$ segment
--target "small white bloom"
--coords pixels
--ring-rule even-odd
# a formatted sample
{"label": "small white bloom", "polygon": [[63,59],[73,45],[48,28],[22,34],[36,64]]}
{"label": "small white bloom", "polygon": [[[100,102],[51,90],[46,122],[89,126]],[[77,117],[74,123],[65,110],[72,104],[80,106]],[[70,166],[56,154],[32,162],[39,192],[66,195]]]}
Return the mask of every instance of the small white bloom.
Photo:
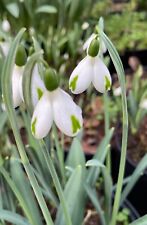
{"label": "small white bloom", "polygon": [[147,99],[144,99],[140,104],[140,108],[147,110]]}
{"label": "small white bloom", "polygon": [[[69,87],[74,94],[79,94],[83,92],[88,88],[92,82],[97,91],[103,93],[106,91],[110,90],[112,81],[111,78],[108,68],[106,66],[99,56],[99,47],[98,38],[97,34],[93,33],[83,46],[84,49],[87,49],[87,55],[77,66],[72,73],[69,80]],[[107,49],[104,49],[105,46],[101,44],[101,50],[103,47],[103,52]]]}
{"label": "small white bloom", "polygon": [[77,66],[72,73],[69,80],[69,87],[74,94],[78,94],[83,92],[88,88],[91,83],[92,82],[97,91],[103,93],[106,91],[110,90],[111,84],[112,83],[111,78],[109,71],[104,63],[98,56],[94,57],[91,57],[87,55]]}
{"label": "small white bloom", "polygon": [[113,91],[114,96],[120,96],[121,94],[121,87],[117,87],[119,88],[115,88]]}
{"label": "small white bloom", "polygon": [[3,52],[4,56],[8,56],[7,55],[9,51],[10,45],[10,43],[5,41],[6,42],[2,42],[1,41],[0,46]]}
{"label": "small white bloom", "polygon": [[10,25],[9,21],[5,19],[5,20],[2,21],[2,28],[5,32],[9,32],[10,30]]}
{"label": "small white bloom", "polygon": [[40,139],[44,138],[47,135],[51,128],[53,121],[54,121],[57,127],[65,134],[69,136],[75,136],[81,129],[83,123],[82,114],[80,107],[75,104],[70,96],[60,88],[58,88],[53,91],[50,91],[46,90],[36,106],[33,115],[32,119],[31,128],[33,134],[35,138]]}
{"label": "small white bloom", "polygon": [[88,22],[84,22],[82,25],[82,29],[85,30],[89,27],[89,23]]}

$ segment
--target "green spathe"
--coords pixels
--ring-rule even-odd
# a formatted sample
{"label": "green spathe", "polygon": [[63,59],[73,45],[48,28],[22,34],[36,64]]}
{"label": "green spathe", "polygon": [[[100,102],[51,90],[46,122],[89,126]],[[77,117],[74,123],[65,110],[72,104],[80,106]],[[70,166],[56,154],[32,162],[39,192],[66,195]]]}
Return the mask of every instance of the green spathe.
{"label": "green spathe", "polygon": [[78,75],[76,75],[72,80],[70,83],[69,88],[73,91],[75,91],[78,78]]}
{"label": "green spathe", "polygon": [[98,55],[99,49],[99,40],[98,42],[97,38],[96,38],[92,40],[88,49],[88,55],[92,57],[96,57]]}
{"label": "green spathe", "polygon": [[77,119],[75,115],[71,115],[72,126],[72,130],[73,134],[77,133],[77,132],[81,127],[79,120]]}
{"label": "green spathe", "polygon": [[15,62],[17,66],[24,66],[26,64],[27,60],[27,56],[25,48],[21,43],[18,47],[16,55]]}
{"label": "green spathe", "polygon": [[54,69],[50,68],[48,68],[44,73],[44,82],[46,87],[49,91],[53,91],[59,87],[59,77]]}

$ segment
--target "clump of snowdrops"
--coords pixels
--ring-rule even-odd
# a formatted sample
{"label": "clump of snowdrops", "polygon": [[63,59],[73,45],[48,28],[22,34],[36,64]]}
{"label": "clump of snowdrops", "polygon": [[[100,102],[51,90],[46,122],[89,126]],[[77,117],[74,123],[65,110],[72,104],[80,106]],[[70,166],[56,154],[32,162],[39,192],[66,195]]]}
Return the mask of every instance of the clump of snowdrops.
{"label": "clump of snowdrops", "polygon": [[[105,95],[105,100],[107,100],[107,93],[111,88],[112,83],[110,73],[103,60],[103,53],[108,50],[117,72],[121,88],[122,102],[123,124],[122,147],[119,173],[117,185],[113,187],[110,166],[111,162],[110,155],[110,141],[113,134],[113,128],[109,128],[107,103],[105,111],[106,134],[92,159],[86,162],[81,143],[83,124],[82,109],[75,103],[70,95],[64,91],[60,85],[59,72],[45,61],[43,55],[43,51],[35,38],[33,36],[33,45],[34,53],[28,56],[22,41],[25,29],[21,29],[12,42],[13,43],[5,42],[1,44],[3,61],[1,80],[2,87],[3,109],[7,114],[12,128],[16,143],[13,147],[9,168],[10,174],[8,172],[5,165],[6,159],[1,156],[0,161],[0,171],[10,190],[10,199],[15,199],[19,204],[15,205],[13,200],[9,210],[6,210],[3,204],[0,210],[0,220],[7,221],[15,224],[32,225],[39,225],[43,224],[52,225],[71,225],[84,224],[85,221],[84,216],[87,202],[90,200],[99,216],[101,225],[116,225],[120,207],[145,167],[145,158],[143,158],[134,174],[125,182],[126,185],[122,192],[127,143],[128,118],[126,96],[124,72],[122,64],[118,54],[112,43],[103,31],[103,20],[101,18],[93,33],[84,45],[85,57],[76,67],[71,74],[69,81],[69,87],[73,94],[79,94],[86,90],[92,82],[95,89]],[[64,157],[64,150],[58,138],[57,127],[63,134],[74,137],[66,160]],[[28,140],[25,144],[20,135],[17,117],[17,107],[20,107],[20,111],[25,125],[28,136]],[[104,196],[102,198],[97,195],[97,183],[101,175],[103,179],[103,184]],[[112,201],[112,193],[115,192],[114,197],[114,204]],[[20,207],[22,212],[21,216],[19,212]],[[57,213],[52,213],[54,208]],[[126,224],[126,216],[123,222]],[[129,218],[127,221],[129,225]]]}

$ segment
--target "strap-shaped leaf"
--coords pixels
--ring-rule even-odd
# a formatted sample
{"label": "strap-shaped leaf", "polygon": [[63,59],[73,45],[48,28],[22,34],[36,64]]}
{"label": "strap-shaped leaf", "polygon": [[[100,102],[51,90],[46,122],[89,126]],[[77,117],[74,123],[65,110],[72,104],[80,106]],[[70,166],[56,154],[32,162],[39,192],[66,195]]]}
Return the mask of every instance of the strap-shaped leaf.
{"label": "strap-shaped leaf", "polygon": [[146,154],[139,163],[135,170],[130,178],[129,182],[128,183],[124,189],[121,197],[121,205],[123,202],[131,191],[134,186],[138,180],[140,176],[147,167],[147,154]]}
{"label": "strap-shaped leaf", "polygon": [[[74,171],[69,179],[67,183],[64,191],[64,195],[66,200],[67,208],[68,206],[69,213],[71,217],[72,225],[82,224],[83,219],[84,215],[85,202],[85,198],[83,185],[84,181],[84,176],[81,165],[80,167],[79,165]],[[60,205],[57,212],[57,217],[55,223],[55,225],[64,225],[66,224],[64,218],[63,210],[61,204]]]}
{"label": "strap-shaped leaf", "polygon": [[67,159],[66,164],[68,167],[75,168],[79,165],[81,165],[84,169],[85,165],[85,158],[84,154],[80,141],[76,138],[74,138],[72,142],[72,144],[69,151]]}
{"label": "strap-shaped leaf", "polygon": [[147,223],[147,215],[144,216],[136,220],[130,224],[128,225],[146,225]]}
{"label": "strap-shaped leaf", "polygon": [[[114,129],[112,128],[111,128],[108,133],[104,138],[97,149],[97,150],[93,158],[93,159],[97,159],[103,164],[106,157],[109,146],[110,141],[113,134]],[[95,185],[95,183],[97,179],[100,172],[100,167],[96,168],[98,169],[92,167],[92,169],[91,167],[87,174],[87,183],[89,183],[91,185]]]}
{"label": "strap-shaped leaf", "polygon": [[25,218],[16,213],[6,210],[0,210],[0,219],[3,220],[4,220],[11,223],[12,225],[12,223],[16,225],[31,225]]}

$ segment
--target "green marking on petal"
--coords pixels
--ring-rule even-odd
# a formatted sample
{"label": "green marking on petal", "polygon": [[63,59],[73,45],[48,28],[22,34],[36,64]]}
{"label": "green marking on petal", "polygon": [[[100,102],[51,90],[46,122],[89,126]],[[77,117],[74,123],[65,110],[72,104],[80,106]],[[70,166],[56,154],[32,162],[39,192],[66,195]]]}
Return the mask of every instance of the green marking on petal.
{"label": "green marking on petal", "polygon": [[71,115],[72,129],[73,134],[77,133],[77,132],[81,127],[79,120],[73,115]]}
{"label": "green marking on petal", "polygon": [[105,76],[105,88],[107,91],[110,90],[111,86],[111,83],[107,76]]}
{"label": "green marking on petal", "polygon": [[76,75],[72,80],[70,83],[69,88],[73,91],[75,91],[77,83],[78,77],[78,75]]}
{"label": "green marking on petal", "polygon": [[35,125],[36,127],[37,118],[35,116],[34,122],[33,120],[31,127],[32,133],[34,136],[36,132],[36,128]]}
{"label": "green marking on petal", "polygon": [[37,88],[38,100],[40,100],[41,96],[42,98],[43,92],[40,88]]}

